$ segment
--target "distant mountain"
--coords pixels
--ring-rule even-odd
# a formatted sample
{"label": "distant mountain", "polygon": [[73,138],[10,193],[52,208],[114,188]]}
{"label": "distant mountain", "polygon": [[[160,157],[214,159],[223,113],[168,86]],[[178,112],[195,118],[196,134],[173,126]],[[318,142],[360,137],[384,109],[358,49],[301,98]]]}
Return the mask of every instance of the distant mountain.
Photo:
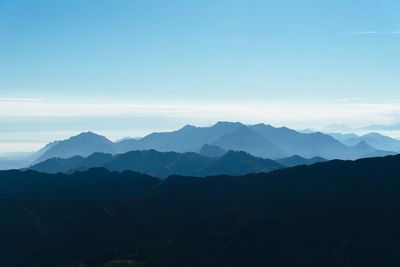
{"label": "distant mountain", "polygon": [[259,124],[249,126],[249,128],[253,130],[272,141],[279,147],[282,149],[287,156],[297,155],[308,158],[319,156],[328,159],[340,158],[345,159],[352,158],[356,158],[357,156],[351,148],[341,143],[332,137],[319,132],[306,134],[297,132],[297,131],[284,127],[278,128],[272,127],[271,125]]}
{"label": "distant mountain", "polygon": [[103,136],[90,132],[85,132],[80,134],[63,141],[59,141],[54,143],[41,155],[34,162],[40,162],[52,158],[67,158],[75,156],[81,156],[85,157],[96,152],[111,153],[116,153],[117,151],[114,143]]}
{"label": "distant mountain", "polygon": [[[344,266],[361,267],[400,266],[400,230],[400,155],[347,161],[336,160],[310,165],[306,165],[264,173],[233,176],[222,175],[202,178],[183,176],[171,176],[164,180],[130,171],[112,172],[99,168],[72,174],[46,174],[33,171],[0,171],[0,266],[96,266],[231,267],[254,266],[295,267],[333,267]],[[227,152],[228,157],[247,158],[248,154]]]}
{"label": "distant mountain", "polygon": [[288,167],[292,167],[300,165],[309,165],[321,162],[323,162],[327,161],[326,159],[319,157],[314,157],[310,159],[309,159],[296,155],[293,156],[274,160],[281,164]]}
{"label": "distant mountain", "polygon": [[331,124],[327,126],[321,131],[326,132],[343,133],[350,133],[354,132],[354,129],[347,125],[341,124]]}
{"label": "distant mountain", "polygon": [[365,140],[361,141],[353,147],[353,149],[356,153],[361,154],[365,154],[370,153],[376,151],[376,149],[371,147]]}
{"label": "distant mountain", "polygon": [[[359,136],[353,133],[348,134],[338,133],[325,133],[331,136],[342,143],[347,145],[346,142],[348,140],[352,138],[358,138]],[[358,143],[363,140],[359,140],[358,142],[355,142],[350,145],[354,145]]]}
{"label": "distant mountain", "polygon": [[[301,133],[285,127],[276,128],[270,125],[261,124],[251,125],[244,125],[238,122],[219,122],[210,127],[197,127],[188,125],[176,131],[171,132],[153,133],[141,138],[127,139],[114,143],[103,136],[90,132],[81,133],[66,140],[53,142],[28,157],[20,167],[25,167],[27,162],[37,163],[52,158],[69,158],[75,156],[86,157],[96,152],[112,154],[123,153],[135,150],[148,150],[152,149],[162,152],[191,152],[200,153],[209,156],[217,156],[228,150],[243,151],[249,153],[254,156],[272,159],[276,159],[298,155],[305,158],[321,157],[327,159],[354,159],[364,157],[366,153],[361,153],[360,149],[353,148],[363,140],[376,151],[368,151],[367,155],[387,155],[394,154],[391,150],[382,148],[396,147],[400,148],[400,141],[373,134],[367,135],[360,139],[353,135],[336,135],[332,136],[318,132],[312,133]],[[203,146],[207,144],[212,147]]]}
{"label": "distant mountain", "polygon": [[286,155],[279,146],[266,137],[258,133],[249,127],[245,126],[242,126],[230,133],[223,135],[211,144],[216,145],[226,150],[233,150],[244,151],[256,156],[267,158],[278,158]]}
{"label": "distant mountain", "polygon": [[373,131],[396,131],[400,130],[400,123],[395,123],[393,124],[385,124],[387,125],[379,124],[369,125],[361,128],[362,130]]}
{"label": "distant mountain", "polygon": [[0,170],[17,169],[25,168],[28,167],[40,157],[49,149],[59,143],[56,141],[51,143],[50,143],[45,146],[39,150],[34,152],[20,152],[4,153],[0,154]]}
{"label": "distant mountain", "polygon": [[116,144],[116,146],[119,152],[127,152],[133,150],[139,150],[154,149],[163,152],[173,151],[178,152],[198,152],[204,144],[209,144],[226,134],[234,131],[240,127],[245,126],[238,122],[234,123],[228,122],[219,122],[211,127],[198,127],[187,125],[179,130],[171,132],[153,133],[140,139],[131,139],[122,141]]}
{"label": "distant mountain", "polygon": [[218,146],[214,145],[204,144],[206,145],[203,145],[199,152],[199,154],[209,157],[219,157],[225,154],[227,151]]}
{"label": "distant mountain", "polygon": [[239,150],[247,152],[255,156],[259,156],[267,158],[277,158],[298,155],[308,158],[319,156],[329,159],[336,158],[341,158],[346,159],[358,157],[351,148],[339,142],[330,136],[318,132],[307,134],[298,132],[285,127],[277,128],[263,124],[251,125],[247,126],[240,123],[224,122],[219,122],[210,127],[197,127],[188,125],[177,131],[151,134],[140,139],[134,139],[126,140],[116,143],[117,150],[120,152],[125,152],[133,150],[154,149],[163,152],[167,151],[184,152],[198,152],[204,144],[216,145],[225,150]]}
{"label": "distant mountain", "polygon": [[379,150],[388,151],[393,151],[400,152],[400,140],[395,139],[378,133],[370,133],[360,136],[353,134],[328,134],[330,135],[344,144],[349,146],[353,146],[363,141],[367,142],[371,146]]}
{"label": "distant mountain", "polygon": [[223,174],[240,175],[248,173],[266,172],[286,167],[279,163],[268,159],[257,158],[247,153],[230,151],[219,157],[215,157],[211,158],[190,152],[185,153],[167,152],[160,152],[153,150],[145,150],[143,151],[133,151],[121,154],[114,155],[101,153],[95,153],[86,158],[77,156],[67,159],[53,158],[37,164],[30,167],[30,169],[47,173],[56,173],[60,172],[67,173],[71,173],[78,170],[83,171],[95,167],[103,167],[112,171],[124,171],[129,170],[143,173],[162,178],[175,174],[177,175],[206,176]]}

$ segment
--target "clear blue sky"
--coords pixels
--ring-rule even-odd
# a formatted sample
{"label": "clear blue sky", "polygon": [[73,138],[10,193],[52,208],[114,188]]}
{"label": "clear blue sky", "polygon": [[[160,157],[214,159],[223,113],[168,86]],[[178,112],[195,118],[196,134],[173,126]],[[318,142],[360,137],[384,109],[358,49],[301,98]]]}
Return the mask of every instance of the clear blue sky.
{"label": "clear blue sky", "polygon": [[[400,4],[398,0],[314,0],[244,1],[226,0],[177,1],[101,0],[92,1],[82,0],[0,0],[0,97],[6,103],[11,98],[31,98],[40,100],[42,105],[104,102],[111,101],[114,105],[123,102],[147,104],[151,103],[180,105],[195,102],[199,105],[215,102],[261,102],[332,103],[339,101],[360,101],[364,104],[391,104],[390,109],[400,100]],[[176,119],[174,126],[189,121],[208,123],[219,119],[218,112],[202,120],[195,116]],[[23,114],[10,114],[0,108],[0,122],[14,116],[24,118]],[[394,121],[398,113],[392,113],[389,117],[369,122]],[[341,117],[329,121],[340,123]],[[129,116],[140,116],[130,110]],[[56,107],[47,107],[50,114]],[[90,116],[83,109],[81,116]],[[264,122],[274,119],[267,116]]]}

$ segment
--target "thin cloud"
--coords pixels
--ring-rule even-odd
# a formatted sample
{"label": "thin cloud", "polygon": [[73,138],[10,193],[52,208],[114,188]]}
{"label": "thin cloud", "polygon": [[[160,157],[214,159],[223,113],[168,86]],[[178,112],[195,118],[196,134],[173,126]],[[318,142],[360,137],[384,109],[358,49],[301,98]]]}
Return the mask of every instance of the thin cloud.
{"label": "thin cloud", "polygon": [[43,100],[44,99],[32,98],[20,98],[10,97],[6,97],[4,98],[0,98],[0,102],[42,102]]}
{"label": "thin cloud", "polygon": [[285,124],[303,124],[307,122],[322,123],[333,121],[340,121],[347,123],[367,124],[372,122],[389,123],[400,116],[400,106],[396,103],[366,103],[359,101],[330,101],[326,102],[294,102],[238,103],[179,103],[162,104],[148,103],[116,103],[94,104],[30,102],[9,102],[0,104],[0,117],[8,118],[12,117],[29,118],[34,120],[34,117],[57,117],[61,119],[65,117],[95,117],[100,118],[120,116],[151,117],[168,117],[172,119],[183,118],[190,120],[197,120],[202,119],[206,121],[225,120],[236,120],[252,122],[264,121]]}

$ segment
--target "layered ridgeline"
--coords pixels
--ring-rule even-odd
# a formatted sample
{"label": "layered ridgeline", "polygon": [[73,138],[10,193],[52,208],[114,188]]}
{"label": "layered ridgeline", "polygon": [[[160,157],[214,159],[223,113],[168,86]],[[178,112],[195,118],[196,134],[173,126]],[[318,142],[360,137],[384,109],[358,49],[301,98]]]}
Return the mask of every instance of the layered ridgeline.
{"label": "layered ridgeline", "polygon": [[133,172],[111,172],[104,169],[93,169],[72,174],[45,174],[32,171],[0,171],[0,266],[161,266],[165,267],[198,266],[330,266],[400,266],[400,238],[400,155],[380,158],[371,158],[354,161],[333,161],[284,169],[271,172],[234,177],[222,176],[199,178],[180,176],[172,176],[164,180]]}
{"label": "layered ridgeline", "polygon": [[367,143],[373,147],[385,151],[395,151],[400,152],[400,140],[395,139],[378,133],[369,133],[361,136],[354,134],[329,133],[331,136],[345,144],[349,146],[354,146],[363,141]]}
{"label": "layered ridgeline", "polygon": [[[249,173],[267,172],[283,168],[297,165],[308,164],[325,161],[323,158],[318,158],[308,159],[297,156],[280,159],[276,161],[268,159],[258,158],[244,152],[232,151],[224,152],[220,157],[209,157],[191,152],[184,153],[170,152],[160,152],[153,150],[144,150],[140,151],[131,151],[126,153],[113,155],[102,153],[95,153],[86,158],[79,156],[75,156],[67,159],[55,158],[46,160],[30,167],[30,169],[47,173],[56,173],[61,172],[68,173],[72,173],[76,171],[82,171],[96,167],[102,167],[112,171],[124,171],[129,170],[147,174],[161,178],[165,178],[171,175],[182,175],[202,177],[206,176],[223,174],[234,175],[241,175]],[[215,147],[206,145],[201,151],[217,151],[222,152]]]}
{"label": "layered ridgeline", "polygon": [[[319,132],[301,133],[285,127],[277,128],[265,124],[247,125],[229,122],[219,122],[210,127],[197,127],[188,125],[176,131],[171,132],[153,133],[142,138],[132,139],[128,138],[118,142],[112,142],[105,137],[91,132],[82,133],[65,140],[53,142],[36,152],[19,158],[19,164],[15,159],[3,165],[18,168],[25,167],[52,158],[69,158],[75,156],[86,157],[96,152],[113,154],[128,152],[134,150],[148,150],[152,149],[162,152],[193,152],[202,154],[206,156],[217,157],[230,150],[243,151],[257,157],[276,159],[297,155],[306,158],[320,157],[328,159],[354,159],[366,157],[382,156],[394,154],[400,150],[399,141],[381,135],[373,134],[368,135],[350,139],[340,138],[344,136],[324,134]],[[0,159],[0,167],[7,159]]]}
{"label": "layered ridgeline", "polygon": [[[197,127],[188,125],[179,130],[171,132],[153,133],[142,138],[136,139],[125,139],[119,142],[114,143],[103,137],[90,132],[84,133],[66,140],[58,142],[47,150],[37,158],[37,161],[42,161],[49,158],[56,157],[60,157],[64,158],[76,155],[87,156],[95,152],[115,153],[116,152],[127,152],[133,150],[139,150],[154,149],[163,152],[167,151],[184,152],[199,152],[204,144],[216,145],[225,150],[239,150],[247,152],[256,156],[261,156],[267,158],[276,158],[297,155],[309,158],[316,156],[320,156],[326,158],[349,158],[363,156],[353,149],[358,143],[355,143],[351,146],[347,146],[335,139],[330,135],[319,133],[301,133],[285,127],[277,128],[265,124],[245,125],[240,123],[224,122],[219,122],[210,127]],[[370,151],[378,150],[371,146]],[[395,147],[389,151],[395,150]]]}

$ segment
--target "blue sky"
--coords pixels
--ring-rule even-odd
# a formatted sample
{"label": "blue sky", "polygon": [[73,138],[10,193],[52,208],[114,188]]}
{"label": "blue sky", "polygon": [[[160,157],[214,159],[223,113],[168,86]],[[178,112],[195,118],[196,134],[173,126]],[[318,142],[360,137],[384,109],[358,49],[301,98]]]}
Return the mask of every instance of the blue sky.
{"label": "blue sky", "polygon": [[[344,123],[359,126],[376,123],[392,123],[400,121],[398,106],[400,102],[400,2],[385,0],[251,1],[219,0],[211,1],[147,1],[62,0],[58,1],[0,0],[0,121],[3,140],[13,139],[6,132],[20,133],[35,132],[38,137],[30,142],[43,143],[63,132],[67,135],[72,131],[91,130],[114,132],[113,136],[140,135],[153,130],[173,129],[188,123],[206,125],[225,119],[249,122],[261,121],[296,127],[320,127],[330,123]],[[123,122],[125,118],[130,122],[128,128]],[[193,107],[188,113],[187,106]]]}

